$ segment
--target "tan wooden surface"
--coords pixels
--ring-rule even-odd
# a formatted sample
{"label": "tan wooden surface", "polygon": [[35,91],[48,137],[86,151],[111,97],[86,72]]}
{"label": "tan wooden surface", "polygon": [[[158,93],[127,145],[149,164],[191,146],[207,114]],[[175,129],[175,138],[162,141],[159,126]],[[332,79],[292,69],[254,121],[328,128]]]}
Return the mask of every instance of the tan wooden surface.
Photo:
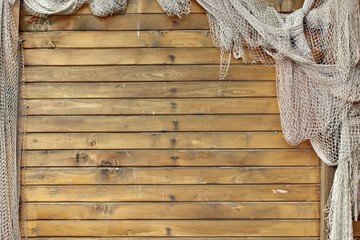
{"label": "tan wooden surface", "polygon": [[319,203],[249,203],[243,202],[221,203],[163,203],[158,203],[67,203],[63,204],[55,203],[32,203],[27,205],[27,219],[55,219],[88,220],[92,219],[101,220],[126,220],[149,219],[238,219],[247,219],[251,218],[268,219],[319,219]]}
{"label": "tan wooden surface", "polygon": [[[300,221],[296,220],[202,220],[198,221],[194,220],[104,220],[97,221],[87,220],[76,221],[78,220],[54,220],[50,221],[44,220],[38,220],[36,221],[28,221],[29,236],[63,236],[65,228],[67,236],[136,236],[140,237],[155,236],[165,236],[169,237],[176,236],[261,236],[291,236],[295,237],[302,236],[317,237],[319,232],[318,221],[314,220],[304,220]],[[297,226],[295,229],[294,224]]]}
{"label": "tan wooden surface", "polygon": [[[145,66],[141,65],[135,66],[99,66],[95,67],[91,66],[27,66],[25,70],[26,82],[59,82],[63,83],[70,82],[154,82],[160,81],[173,82],[178,82],[199,81],[200,83],[204,81],[219,81],[219,65],[213,65],[149,65]],[[256,81],[271,81],[275,80],[275,70],[273,66],[253,65],[235,65],[230,68],[229,74],[225,79],[233,81],[251,80]]]}
{"label": "tan wooden surface", "polygon": [[[22,175],[24,182],[22,199],[26,202],[27,234],[33,240],[115,240],[162,240],[166,239],[189,240],[320,240],[320,163],[308,142],[295,146],[289,146],[282,137],[276,93],[274,67],[254,64],[250,58],[245,62],[233,60],[227,80],[219,81],[219,51],[213,47],[209,34],[208,24],[203,10],[196,2],[192,8],[193,14],[180,19],[167,17],[154,0],[130,0],[126,14],[103,18],[93,17],[86,6],[73,16],[50,16],[48,25],[34,26],[38,20],[21,10],[20,27],[25,49],[26,100],[28,111],[26,147],[27,152]],[[278,11],[288,12],[300,8],[302,1],[284,0],[280,7],[279,1],[270,1]]]}
{"label": "tan wooden surface", "polygon": [[[142,0],[128,0],[128,5],[125,11],[126,14],[143,13],[163,13],[163,11],[156,1]],[[294,1],[290,0],[285,0],[281,1],[275,0],[265,0],[269,3],[278,11],[285,12],[290,12],[300,8],[303,4],[303,0]],[[192,1],[191,13],[204,13],[204,9],[195,1]],[[83,6],[75,15],[87,15],[92,14],[90,10],[87,6]],[[22,15],[26,15],[29,14],[22,9]]]}
{"label": "tan wooden surface", "polygon": [[34,186],[30,185],[26,187],[26,191],[25,200],[29,202],[50,202],[54,203],[81,202],[144,202],[235,202],[319,202],[320,198],[320,189],[318,185],[310,184],[297,184],[285,185],[281,184],[253,185],[214,185],[207,184],[203,185],[90,185],[42,185]]}
{"label": "tan wooden surface", "polygon": [[111,164],[124,167],[127,166],[133,167],[144,166],[152,167],[167,166],[251,166],[255,167],[260,166],[319,166],[319,162],[317,156],[312,150],[298,149],[291,151],[282,149],[276,150],[188,150],[173,150],[91,150],[81,151],[73,150],[31,151],[27,153],[28,166],[49,167],[75,167],[73,166],[91,167],[102,166]]}
{"label": "tan wooden surface", "polygon": [[25,176],[25,184],[32,185],[47,185],[86,184],[90,185],[97,184],[188,184],[287,184],[295,184],[299,183],[308,184],[314,184],[318,183],[320,177],[317,168],[311,167],[273,168],[234,168],[236,167],[216,168],[203,167],[195,168],[123,168],[111,166],[107,167],[102,167],[94,169],[70,168],[49,168],[27,169]]}
{"label": "tan wooden surface", "polygon": [[203,98],[214,98],[257,97],[276,97],[276,92],[275,87],[273,82],[246,81],[238,82],[223,81],[220,83],[209,83],[205,82],[199,83],[169,83],[165,82],[159,83],[108,83],[105,85],[102,83],[38,83],[28,84],[26,91],[26,98],[31,99],[54,99],[69,98],[90,98],[94,99],[99,98]]}
{"label": "tan wooden surface", "polygon": [[27,101],[29,115],[126,115],[130,114],[135,115],[182,115],[189,114],[193,115],[214,114],[275,114],[279,113],[278,105],[276,98],[227,98],[219,99],[209,98],[195,99],[187,98],[185,99],[31,99]]}
{"label": "tan wooden surface", "polygon": [[[178,116],[91,116],[32,116],[28,118],[27,123],[29,128],[28,132],[151,132],[155,131],[172,132],[180,132],[229,131],[280,131],[281,127],[278,115],[224,115],[220,116],[216,115],[209,115],[187,116],[182,115]],[[144,125],[145,121],[149,124]]]}

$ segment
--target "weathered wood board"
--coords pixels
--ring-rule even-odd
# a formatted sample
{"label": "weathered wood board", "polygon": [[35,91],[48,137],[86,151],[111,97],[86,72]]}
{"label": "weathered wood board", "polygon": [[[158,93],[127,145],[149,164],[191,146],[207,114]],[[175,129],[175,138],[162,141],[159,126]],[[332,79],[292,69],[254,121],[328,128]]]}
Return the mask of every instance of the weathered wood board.
{"label": "weathered wood board", "polygon": [[[227,79],[219,81],[219,51],[213,47],[205,14],[199,4],[193,3],[192,15],[179,19],[166,16],[154,0],[130,0],[126,14],[103,18],[93,17],[86,6],[73,16],[51,16],[48,24],[37,28],[33,25],[39,19],[29,16],[22,8],[20,19],[20,32],[24,42],[25,53],[26,99],[28,109],[26,146],[27,150],[23,168],[23,199],[25,203],[27,222],[24,235],[36,240],[88,240],[92,239],[121,240],[163,240],[167,239],[188,240],[280,240],[320,240],[320,161],[307,142],[293,147],[288,145],[282,137],[276,94],[274,67],[234,60]],[[300,8],[302,1],[276,1],[270,1],[278,11],[288,12]]]}

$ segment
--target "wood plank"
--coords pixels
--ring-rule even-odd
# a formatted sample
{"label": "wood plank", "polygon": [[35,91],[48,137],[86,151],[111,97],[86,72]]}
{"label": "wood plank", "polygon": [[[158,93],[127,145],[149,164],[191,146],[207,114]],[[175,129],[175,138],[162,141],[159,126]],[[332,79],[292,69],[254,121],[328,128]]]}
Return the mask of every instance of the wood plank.
{"label": "wood plank", "polygon": [[[220,51],[215,48],[198,48],[195,50],[191,48],[116,48],[114,49],[24,49],[25,59],[25,65],[34,65],[65,66],[70,65],[74,66],[79,65],[135,65],[137,64],[142,65],[159,64],[163,65],[170,64],[220,64]],[[233,58],[232,64],[243,64],[243,60],[237,60]],[[253,61],[249,58],[246,63],[250,63]]]}
{"label": "wood plank", "polygon": [[220,101],[217,99],[130,99],[65,99],[27,100],[28,115],[111,115],[136,114],[147,115],[170,114],[174,115],[185,114],[193,114],[197,115],[208,114],[279,114],[277,98],[237,98],[233,99],[227,98]]}
{"label": "wood plank", "polygon": [[[262,148],[266,149],[277,148],[294,148],[286,143],[281,132],[268,133],[260,132],[246,132],[248,133],[239,132],[193,133],[188,133],[99,133],[32,133],[27,135],[26,142],[26,148],[30,150],[65,149],[117,149],[217,149],[221,148],[230,149],[235,149]],[[309,142],[305,142],[295,147],[297,148],[306,148],[310,150],[311,146]]]}
{"label": "wood plank", "polygon": [[82,15],[60,16],[49,16],[48,18],[49,24],[43,24],[40,26],[34,26],[38,21],[38,17],[28,16],[22,16],[20,20],[20,30],[24,31],[101,31],[136,30],[134,31],[155,30],[208,30],[209,28],[207,18],[205,14],[191,14],[180,19],[176,17],[169,17],[163,13],[161,14],[138,14],[116,15],[109,17],[100,18],[92,15]]}
{"label": "wood plank", "polygon": [[78,221],[74,220],[66,221],[56,220],[52,221],[45,220],[41,221],[28,221],[27,226],[29,236],[90,236],[168,236],[166,237],[175,236],[264,236],[307,236],[309,237],[318,236],[319,230],[319,222],[315,220],[299,221],[251,220],[203,220],[199,221],[193,220],[144,220],[140,221],[136,220],[130,221],[112,220],[96,221],[86,220]]}
{"label": "wood plank", "polygon": [[360,237],[360,222],[358,221],[354,221],[353,224],[353,231],[354,231],[353,233],[354,237]]}
{"label": "wood plank", "polygon": [[319,213],[320,203],[246,203],[242,202],[224,203],[210,203],[205,203],[85,203],[40,203],[36,203],[26,204],[26,215],[28,220],[118,220],[163,219],[315,219],[319,218]]}
{"label": "wood plank", "polygon": [[320,189],[319,185],[281,185],[269,184],[267,185],[96,185],[92,185],[36,186],[26,186],[24,189],[23,199],[28,202],[170,202],[209,202],[235,202],[239,201],[248,202],[257,202],[261,201],[268,202],[318,202],[320,198]]}
{"label": "wood plank", "polygon": [[24,41],[24,48],[95,48],[144,47],[153,47],[157,48],[164,47],[191,47],[195,48],[208,47],[214,47],[213,43],[209,35],[209,31],[161,31],[157,31],[152,31],[88,31],[81,32],[71,31],[30,32],[22,32],[21,36]]}
{"label": "wood plank", "polygon": [[275,83],[267,81],[263,82],[257,81],[244,81],[240,82],[224,81],[215,83],[213,82],[174,83],[162,82],[140,83],[56,83],[28,83],[26,87],[25,97],[28,99],[48,99],[71,98],[152,98],[156,99],[161,98],[200,98],[204,97],[213,98],[250,97],[276,97],[276,90]]}
{"label": "wood plank", "polygon": [[[286,240],[321,240],[317,237],[304,237],[306,238],[298,237],[290,237],[292,238],[283,237],[279,239],[279,237],[273,238],[266,238],[258,237],[260,238],[248,237],[220,237],[222,238],[214,237],[204,237],[206,238],[198,237],[189,237],[191,238],[183,237],[177,237],[172,239],[181,240],[234,240]],[[95,237],[78,237],[74,238],[68,237],[64,238],[60,237],[48,237],[44,238],[40,237],[32,238],[31,237],[27,239],[48,240],[169,240],[169,238],[168,237],[164,238],[160,237],[148,237],[144,238],[144,237],[139,238],[135,237],[127,238],[129,237],[118,237],[114,238],[110,237],[103,237],[99,238]]]}
{"label": "wood plank", "polygon": [[279,115],[213,115],[183,116],[179,116],[90,116],[40,116],[31,116],[27,118],[26,129],[27,133],[36,132],[175,132],[192,131],[196,132],[201,131],[254,131],[281,131]]}
{"label": "wood plank", "polygon": [[315,184],[320,182],[320,173],[319,168],[314,167],[268,168],[250,168],[240,167],[212,168],[205,167],[189,168],[168,167],[164,168],[129,168],[107,167],[101,168],[32,168],[25,171],[24,176],[26,185],[52,185],[61,184],[65,185],[72,184],[84,184],[88,185],[99,184]]}
{"label": "wood plank", "polygon": [[26,151],[26,162],[23,162],[24,166],[33,167],[84,167],[107,166],[133,167],[176,166],[264,166],[319,166],[319,159],[313,150],[294,150],[201,150],[129,150],[123,151],[119,150],[111,151],[107,150],[99,151],[94,150],[82,151]]}
{"label": "wood plank", "polygon": [[[219,65],[173,65],[151,66],[137,66],[64,66],[48,66],[44,67],[38,66],[28,66],[24,69],[26,82],[92,82],[96,81],[109,82],[116,82],[125,81],[129,82],[158,81],[219,81]],[[275,69],[273,66],[257,65],[232,65],[229,70],[229,74],[225,79],[234,81],[243,80],[254,80],[275,81]]]}
{"label": "wood plank", "polygon": [[[164,13],[164,12],[156,1],[140,0],[128,0],[128,4],[127,8],[124,13],[127,14],[142,13]],[[282,1],[272,0],[265,0],[269,3],[272,4],[277,11],[284,12],[291,12],[296,10],[300,8],[303,4],[303,0],[286,0]],[[192,14],[197,13],[204,13],[204,9],[194,0],[192,0],[191,12]],[[91,11],[87,5],[84,5],[80,10],[74,14],[81,15],[85,15],[92,14]],[[28,13],[23,10],[21,15],[27,15]]]}

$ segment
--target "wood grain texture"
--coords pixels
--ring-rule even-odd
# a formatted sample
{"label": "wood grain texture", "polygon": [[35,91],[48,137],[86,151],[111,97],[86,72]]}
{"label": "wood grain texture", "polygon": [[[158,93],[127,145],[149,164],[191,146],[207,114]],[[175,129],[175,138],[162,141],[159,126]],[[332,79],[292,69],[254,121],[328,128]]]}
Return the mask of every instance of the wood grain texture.
{"label": "wood grain texture", "polygon": [[[138,65],[136,66],[49,66],[27,66],[25,69],[25,78],[26,82],[95,82],[99,81],[104,82],[136,82],[159,81],[175,82],[178,81],[219,81],[219,65],[174,65],[148,66]],[[235,81],[247,80],[262,81],[275,80],[275,70],[273,66],[255,65],[233,65],[230,69],[229,74],[225,79]]]}
{"label": "wood grain texture", "polygon": [[178,116],[169,116],[157,115],[155,116],[81,116],[36,116],[28,117],[27,122],[27,132],[191,132],[202,132],[207,131],[211,132],[222,131],[280,131],[281,127],[278,115],[209,115],[187,116],[182,115]]}
{"label": "wood grain texture", "polygon": [[[221,132],[217,133],[140,133],[136,134],[130,133],[65,133],[32,133],[27,135],[26,142],[26,148],[30,150],[51,149],[215,149],[260,148],[264,149],[281,148],[285,149],[290,148],[294,148],[286,143],[281,133],[273,133],[255,132],[251,133],[233,132]],[[310,142],[305,142],[297,146],[297,148],[311,148]]]}
{"label": "wood grain texture", "polygon": [[194,99],[189,98],[185,99],[56,99],[28,100],[27,104],[29,116],[34,115],[130,115],[134,114],[141,115],[156,115],[160,114],[183,115],[224,114],[278,114],[279,110],[276,98],[238,98],[232,99],[230,98],[218,100],[219,99]]}
{"label": "wood grain texture", "polygon": [[171,31],[158,31],[155,30],[151,31],[78,31],[60,31],[38,32],[22,32],[21,36],[24,41],[24,48],[105,48],[118,48],[122,47],[126,48],[133,47],[147,47],[151,48],[172,47],[191,47],[195,48],[208,47],[214,47],[213,43],[210,37],[209,31],[205,30]]}
{"label": "wood grain texture", "polygon": [[[22,171],[22,197],[28,216],[27,233],[32,240],[115,240],[171,240],[319,240],[320,224],[320,162],[308,142],[291,148],[282,137],[275,85],[275,67],[256,64],[249,56],[246,62],[233,60],[226,81],[219,81],[219,50],[214,47],[209,35],[209,28],[204,10],[193,0],[193,14],[179,19],[166,16],[155,0],[130,0],[125,14],[104,18],[93,17],[87,5],[74,15],[50,17],[47,25],[33,27],[38,19],[21,12],[21,35],[24,40],[25,52],[26,102],[29,114],[27,124],[27,149]],[[303,1],[271,1],[277,10],[285,12],[299,8]]]}
{"label": "wood grain texture", "polygon": [[38,26],[33,25],[37,23],[38,19],[31,16],[22,16],[20,20],[20,30],[23,31],[107,31],[130,30],[140,31],[147,30],[208,30],[209,28],[206,16],[203,14],[191,14],[180,19],[176,17],[169,17],[165,14],[130,14],[126,15],[115,15],[111,17],[100,18],[92,15],[81,15],[59,16],[50,16],[48,19],[49,23]]}
{"label": "wood grain texture", "polygon": [[[68,237],[64,238],[60,237],[51,237],[41,238],[43,237],[34,238],[30,237],[29,239],[45,240],[145,240],[143,239],[150,240],[167,240],[170,238],[166,237],[149,237],[145,238],[141,237],[142,238],[132,237],[115,237],[117,238],[109,237],[103,237],[99,238],[95,237],[78,237],[74,238]],[[221,239],[226,240],[265,240],[261,237],[224,237],[224,236],[220,238]],[[189,237],[191,238],[185,237],[176,237],[177,240],[219,240],[219,239],[218,237]],[[285,237],[286,238],[282,237],[281,240],[320,240],[319,238],[315,237],[298,237],[294,238],[294,237],[289,238]],[[279,240],[278,236],[274,238],[272,237],[268,238],[265,238],[267,240]]]}
{"label": "wood grain texture", "polygon": [[206,203],[75,203],[35,203],[27,204],[26,208],[27,212],[27,218],[31,220],[45,220],[49,219],[56,220],[113,220],[166,219],[256,219],[319,219],[319,203],[246,203],[242,202],[224,203],[218,203],[208,202]]}
{"label": "wood grain texture", "polygon": [[166,82],[158,83],[108,83],[105,85],[102,83],[37,83],[27,85],[25,96],[28,99],[50,99],[73,98],[154,98],[152,99],[161,98],[224,98],[247,97],[276,97],[275,83],[267,81],[266,82],[254,81],[230,82],[232,81],[222,81],[216,83],[212,82],[192,83],[170,83]]}
{"label": "wood grain texture", "polygon": [[289,150],[261,150],[258,149],[254,150],[117,150],[113,151],[109,150],[95,150],[79,151],[75,150],[35,151],[27,151],[26,166],[33,167],[38,166],[51,167],[93,167],[110,165],[113,166],[150,166],[230,166],[319,166],[319,160],[315,153],[311,150],[296,149],[291,151]]}
{"label": "wood grain texture", "polygon": [[92,169],[68,168],[37,168],[28,169],[25,173],[25,183],[29,185],[80,184],[84,184],[88,185],[95,184],[185,184],[296,184],[300,183],[305,184],[315,184],[319,182],[320,176],[319,168],[313,167],[274,168],[247,168],[243,167],[211,168],[202,167],[194,168],[129,168],[107,167]]}
{"label": "wood grain texture", "polygon": [[[74,66],[79,65],[148,65],[162,64],[166,65],[171,64],[220,64],[220,54],[218,49],[214,48],[199,48],[195,51],[191,48],[116,48],[114,49],[25,49],[25,65],[48,65],[63,66],[70,65]],[[240,64],[245,63],[241,60],[232,59],[233,64]],[[252,61],[250,57],[246,63],[251,63]]]}
{"label": "wood grain texture", "polygon": [[320,196],[320,186],[315,184],[307,185],[292,184],[292,185],[271,184],[263,185],[210,185],[205,185],[75,185],[31,186],[29,185],[25,187],[25,200],[29,202],[131,202],[319,202]]}
{"label": "wood grain texture", "polygon": [[301,221],[289,221],[259,220],[255,221],[243,220],[204,220],[200,221],[188,220],[157,220],[135,220],[131,221],[111,220],[96,221],[86,220],[78,221],[74,220],[60,221],[62,220],[43,221],[40,220],[36,221],[28,221],[28,228],[29,236],[63,236],[65,228],[67,236],[145,236],[200,236],[286,236],[302,236],[317,237],[319,230],[319,222],[315,220]]}
{"label": "wood grain texture", "polygon": [[[128,4],[126,9],[124,13],[126,14],[147,13],[160,13],[164,14],[164,12],[156,1],[140,0],[128,0]],[[300,8],[303,4],[303,0],[294,1],[290,0],[279,1],[275,0],[265,0],[270,4],[272,4],[274,8],[278,11],[283,12],[289,12],[294,11]],[[191,11],[192,14],[197,13],[204,13],[204,9],[194,0],[192,0]],[[92,14],[92,13],[88,6],[85,5],[74,14],[79,15],[88,15]],[[26,11],[22,10],[22,15],[27,15],[28,13]]]}

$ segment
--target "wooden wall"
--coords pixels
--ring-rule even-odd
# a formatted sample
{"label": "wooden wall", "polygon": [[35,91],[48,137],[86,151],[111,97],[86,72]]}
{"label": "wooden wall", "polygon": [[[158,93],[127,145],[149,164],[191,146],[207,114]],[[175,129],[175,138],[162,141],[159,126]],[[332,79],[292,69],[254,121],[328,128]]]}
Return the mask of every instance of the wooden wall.
{"label": "wooden wall", "polygon": [[[126,14],[105,18],[93,17],[85,7],[74,16],[51,16],[48,23],[33,27],[39,20],[21,11],[20,27],[25,49],[26,98],[28,107],[26,168],[23,172],[23,199],[26,203],[27,230],[23,234],[35,239],[148,239],[209,240],[213,239],[236,240],[292,240],[319,239],[320,197],[320,180],[319,161],[307,142],[293,149],[286,144],[281,134],[275,88],[273,67],[244,63],[234,60],[227,80],[218,81],[219,51],[214,48],[209,37],[207,19],[201,8],[194,3],[192,15],[180,19],[167,17],[153,0],[131,0]],[[281,10],[290,12],[295,6],[286,1]]]}

